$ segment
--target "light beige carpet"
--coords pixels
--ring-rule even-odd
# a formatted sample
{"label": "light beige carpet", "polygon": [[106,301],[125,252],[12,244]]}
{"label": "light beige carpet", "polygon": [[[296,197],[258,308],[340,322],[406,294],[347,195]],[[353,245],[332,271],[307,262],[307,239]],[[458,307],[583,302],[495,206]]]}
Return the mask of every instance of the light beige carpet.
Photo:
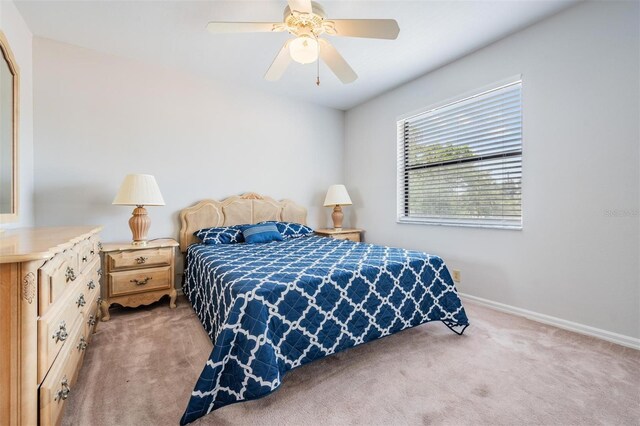
{"label": "light beige carpet", "polygon": [[[467,312],[472,324],[461,338],[439,323],[429,323],[306,365],[287,374],[280,389],[265,398],[225,407],[193,423],[199,425],[261,424],[266,425],[374,425],[379,424],[490,425],[539,424],[550,425],[640,425],[640,352],[467,303]],[[177,425],[191,391],[210,352],[211,344],[187,301],[179,298],[178,309],[170,310],[166,301],[145,308],[113,310],[111,321],[100,324],[88,350],[78,383],[73,388],[67,404],[63,425]]]}

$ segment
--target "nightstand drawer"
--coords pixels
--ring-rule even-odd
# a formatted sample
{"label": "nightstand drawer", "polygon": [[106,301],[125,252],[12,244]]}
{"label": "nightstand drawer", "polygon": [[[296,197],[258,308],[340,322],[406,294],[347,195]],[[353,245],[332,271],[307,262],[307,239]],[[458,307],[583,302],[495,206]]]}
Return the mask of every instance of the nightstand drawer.
{"label": "nightstand drawer", "polygon": [[170,288],[172,285],[172,266],[142,269],[128,271],[112,272],[108,276],[110,291],[109,293],[111,297],[115,296],[132,294],[137,293]]}
{"label": "nightstand drawer", "polygon": [[350,228],[338,229],[330,229],[316,229],[315,231],[316,235],[325,237],[329,237],[335,239],[343,240],[347,240],[355,242],[362,242],[362,234],[363,230],[359,229]]}
{"label": "nightstand drawer", "polygon": [[332,238],[337,239],[344,240],[348,240],[356,242],[360,242],[360,232],[357,232],[353,233],[348,233],[332,235]]}
{"label": "nightstand drawer", "polygon": [[112,252],[106,253],[105,259],[108,264],[110,271],[115,271],[136,268],[146,267],[167,266],[171,265],[173,252],[173,247],[164,247],[162,248],[153,248],[140,250]]}

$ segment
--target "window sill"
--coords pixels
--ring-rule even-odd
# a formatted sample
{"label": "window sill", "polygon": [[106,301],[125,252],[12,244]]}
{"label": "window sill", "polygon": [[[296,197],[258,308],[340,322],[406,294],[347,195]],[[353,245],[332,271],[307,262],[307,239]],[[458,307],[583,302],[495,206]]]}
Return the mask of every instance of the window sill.
{"label": "window sill", "polygon": [[454,227],[475,228],[498,229],[522,231],[523,227],[522,223],[518,224],[507,224],[497,223],[493,224],[489,223],[473,223],[466,221],[456,221],[448,220],[446,221],[433,219],[411,218],[402,217],[397,219],[395,223],[402,224],[432,225],[439,226],[449,226]]}

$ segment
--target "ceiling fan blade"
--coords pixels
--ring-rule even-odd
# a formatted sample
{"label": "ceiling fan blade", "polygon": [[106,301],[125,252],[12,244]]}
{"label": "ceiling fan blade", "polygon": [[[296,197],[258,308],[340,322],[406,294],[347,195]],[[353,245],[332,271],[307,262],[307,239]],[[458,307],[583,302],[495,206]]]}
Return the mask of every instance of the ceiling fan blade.
{"label": "ceiling fan blade", "polygon": [[338,78],[345,84],[355,81],[358,77],[354,70],[349,65],[336,49],[327,41],[323,39],[319,39],[320,45],[320,56],[322,59]]}
{"label": "ceiling fan blade", "polygon": [[264,79],[270,81],[275,81],[279,80],[284,73],[288,66],[292,60],[289,51],[288,47],[290,40],[287,40],[279,52],[264,76]]}
{"label": "ceiling fan blade", "polygon": [[208,22],[207,28],[210,32],[217,33],[231,33],[254,32],[274,32],[279,30],[273,30],[277,26],[282,24],[280,23],[252,22]]}
{"label": "ceiling fan blade", "polygon": [[288,0],[288,4],[291,11],[296,11],[304,13],[312,13],[312,7],[311,0]]}
{"label": "ceiling fan blade", "polygon": [[400,30],[397,21],[390,19],[341,19],[337,20],[331,20],[335,25],[336,36],[357,37],[383,39],[397,39]]}

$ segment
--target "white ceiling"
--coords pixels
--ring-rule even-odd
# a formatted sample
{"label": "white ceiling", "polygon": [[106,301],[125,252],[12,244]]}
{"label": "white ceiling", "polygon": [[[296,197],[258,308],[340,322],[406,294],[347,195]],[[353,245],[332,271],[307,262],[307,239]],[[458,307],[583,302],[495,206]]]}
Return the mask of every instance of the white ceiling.
{"label": "white ceiling", "polygon": [[356,82],[344,86],[323,64],[320,69],[321,87],[315,85],[316,66],[293,63],[279,82],[266,82],[262,77],[287,37],[286,33],[233,34],[211,34],[204,28],[209,20],[281,22],[286,0],[242,1],[33,1],[17,0],[16,4],[34,35],[84,47],[103,52],[185,70],[229,84],[236,84],[339,109],[348,109],[383,92],[447,63],[574,4],[578,0],[372,1],[320,1],[328,18],[393,18],[399,22],[400,34],[396,41],[331,37],[331,41],[360,76]]}

